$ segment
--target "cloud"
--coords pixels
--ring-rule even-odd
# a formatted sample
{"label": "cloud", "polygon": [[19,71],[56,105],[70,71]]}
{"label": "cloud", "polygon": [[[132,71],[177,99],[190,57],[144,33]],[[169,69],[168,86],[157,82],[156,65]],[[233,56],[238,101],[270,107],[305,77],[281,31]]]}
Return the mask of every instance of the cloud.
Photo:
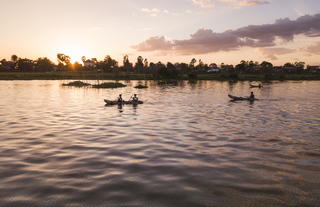
{"label": "cloud", "polygon": [[234,6],[237,8],[248,6],[263,5],[268,4],[271,2],[264,0],[220,0],[220,1],[232,4]]}
{"label": "cloud", "polygon": [[166,9],[152,8],[142,8],[141,11],[148,14],[153,17],[155,17],[161,14],[165,14],[176,15],[174,16],[179,15],[179,13],[170,11]]}
{"label": "cloud", "polygon": [[152,37],[132,47],[138,51],[160,51],[173,52],[177,54],[188,55],[212,53],[213,52],[236,50],[242,47],[272,47],[276,46],[276,40],[293,41],[295,35],[304,35],[310,37],[320,37],[320,14],[315,15],[305,15],[295,20],[291,20],[287,18],[276,20],[276,22],[272,24],[255,25],[251,25],[234,30],[230,30],[219,33],[214,32],[210,29],[199,29],[198,31],[191,35],[189,39],[179,40],[174,40],[170,41],[163,37]]}
{"label": "cloud", "polygon": [[315,44],[310,46],[303,50],[306,52],[312,55],[320,55],[320,42],[318,42]]}
{"label": "cloud", "polygon": [[132,46],[132,48],[142,52],[145,51],[164,51],[171,50],[173,45],[172,44],[170,41],[166,40],[167,39],[163,36],[161,37],[152,37],[146,40],[135,46]]}
{"label": "cloud", "polygon": [[192,0],[192,2],[196,5],[201,7],[202,8],[212,8],[214,7],[214,3],[210,0]]}
{"label": "cloud", "polygon": [[162,13],[169,13],[169,11],[165,9],[163,10],[156,8],[142,8],[141,11],[145,13],[150,14],[150,16],[156,17],[157,16]]}
{"label": "cloud", "polygon": [[283,55],[292,53],[296,51],[295,49],[284,48],[274,47],[272,48],[260,48],[260,50],[264,56],[268,58],[269,59],[273,60],[277,60],[278,59],[276,55]]}

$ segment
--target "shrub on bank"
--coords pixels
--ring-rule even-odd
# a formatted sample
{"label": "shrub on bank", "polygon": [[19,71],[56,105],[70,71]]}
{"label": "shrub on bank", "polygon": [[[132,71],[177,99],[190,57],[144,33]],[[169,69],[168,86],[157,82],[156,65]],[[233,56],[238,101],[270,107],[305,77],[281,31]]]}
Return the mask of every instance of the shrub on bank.
{"label": "shrub on bank", "polygon": [[106,82],[104,83],[93,85],[91,86],[94,88],[118,88],[124,87],[128,86],[121,83],[110,82]]}
{"label": "shrub on bank", "polygon": [[67,86],[80,87],[84,87],[92,85],[91,84],[80,81],[74,81],[73,82],[65,83],[67,84],[62,84],[63,86]]}

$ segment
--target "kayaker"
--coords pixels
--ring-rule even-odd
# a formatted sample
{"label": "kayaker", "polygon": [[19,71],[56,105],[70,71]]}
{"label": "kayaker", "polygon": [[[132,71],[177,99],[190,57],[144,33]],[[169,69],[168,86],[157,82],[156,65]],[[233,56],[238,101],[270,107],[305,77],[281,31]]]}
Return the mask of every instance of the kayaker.
{"label": "kayaker", "polygon": [[251,92],[249,99],[252,100],[256,99],[255,98],[255,96],[253,92]]}
{"label": "kayaker", "polygon": [[119,94],[118,100],[117,101],[118,103],[122,103],[123,102],[122,95],[123,94]]}
{"label": "kayaker", "polygon": [[132,97],[133,102],[138,102],[138,99],[137,94],[134,94],[133,99]]}

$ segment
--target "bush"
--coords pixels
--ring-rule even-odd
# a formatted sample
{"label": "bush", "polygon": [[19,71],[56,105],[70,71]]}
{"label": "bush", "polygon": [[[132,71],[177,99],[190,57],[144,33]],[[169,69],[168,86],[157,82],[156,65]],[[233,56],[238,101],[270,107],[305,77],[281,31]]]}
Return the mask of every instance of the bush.
{"label": "bush", "polygon": [[139,89],[143,89],[148,88],[148,86],[139,84],[140,85],[138,85],[133,88]]}
{"label": "bush", "polygon": [[189,73],[188,76],[189,81],[190,80],[194,80],[198,78],[197,74],[195,73]]}
{"label": "bush", "polygon": [[159,77],[162,79],[177,79],[179,78],[179,74],[177,70],[175,69],[173,69],[161,68],[158,72]]}
{"label": "bush", "polygon": [[269,73],[267,74],[265,74],[264,77],[265,80],[270,80],[274,79],[274,75]]}
{"label": "bush", "polygon": [[91,84],[80,81],[72,81],[74,82],[70,82],[66,84],[62,84],[63,86],[67,86],[80,87],[84,87],[92,85]]}
{"label": "bush", "polygon": [[239,79],[239,75],[236,73],[233,73],[229,74],[229,79],[231,79],[235,80]]}
{"label": "bush", "polygon": [[121,83],[107,82],[106,82],[104,83],[103,83],[91,86],[94,88],[118,88],[125,87],[127,86]]}

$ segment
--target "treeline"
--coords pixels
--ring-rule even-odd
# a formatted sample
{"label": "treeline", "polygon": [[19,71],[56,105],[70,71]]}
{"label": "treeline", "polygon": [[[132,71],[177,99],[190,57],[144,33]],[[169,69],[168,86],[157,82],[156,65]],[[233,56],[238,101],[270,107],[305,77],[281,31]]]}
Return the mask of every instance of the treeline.
{"label": "treeline", "polygon": [[137,59],[134,63],[130,62],[128,55],[124,55],[121,67],[116,60],[107,55],[103,60],[99,60],[96,58],[87,59],[86,57],[82,57],[82,63],[76,62],[72,64],[70,56],[63,54],[57,54],[57,58],[58,64],[56,64],[46,57],[33,60],[25,58],[20,58],[16,55],[12,55],[10,60],[2,59],[0,62],[0,71],[5,72],[54,72],[65,71],[88,72],[95,72],[118,73],[120,72],[153,74],[155,76],[159,76],[163,78],[175,78],[179,76],[179,74],[189,74],[191,77],[197,74],[212,72],[246,73],[267,73],[274,72],[297,73],[315,71],[320,71],[318,66],[308,66],[306,67],[304,62],[287,63],[282,66],[275,67],[272,63],[265,61],[260,63],[255,61],[246,61],[242,60],[239,64],[235,65],[226,64],[222,63],[219,65],[215,63],[206,64],[201,60],[197,60],[194,58],[188,63],[174,63],[168,62],[165,64],[161,62],[154,63],[147,60],[140,56]]}

